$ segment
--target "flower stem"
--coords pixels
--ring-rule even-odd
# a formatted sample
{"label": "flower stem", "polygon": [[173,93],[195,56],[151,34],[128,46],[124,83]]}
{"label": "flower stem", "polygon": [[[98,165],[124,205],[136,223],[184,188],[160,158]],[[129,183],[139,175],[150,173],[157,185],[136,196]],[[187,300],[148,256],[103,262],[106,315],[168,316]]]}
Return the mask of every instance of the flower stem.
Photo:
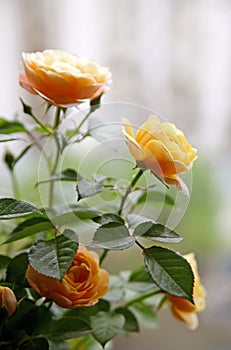
{"label": "flower stem", "polygon": [[77,134],[79,134],[79,132],[82,126],[86,121],[88,119],[92,112],[92,108],[90,108],[89,112],[88,112],[77,127],[69,133],[68,138],[69,139],[76,135]]}
{"label": "flower stem", "polygon": [[124,307],[129,307],[134,304],[144,300],[148,298],[156,295],[162,293],[162,291],[160,290],[153,290],[155,291],[151,290],[153,291],[147,292],[138,297],[131,300],[127,303],[126,303]]}
{"label": "flower stem", "polygon": [[133,188],[139,179],[142,175],[143,174],[143,170],[139,169],[139,170],[135,176],[130,183],[127,189],[125,194],[122,198],[120,206],[118,213],[120,216],[121,214],[122,213],[125,202],[128,196],[131,192]]}
{"label": "flower stem", "polygon": [[105,249],[104,250],[101,256],[100,257],[100,262],[99,260],[100,264],[100,266],[106,257],[109,251]]}
{"label": "flower stem", "polygon": [[[53,165],[50,171],[50,176],[54,175],[57,169],[58,164],[59,160],[60,153],[58,140],[56,130],[59,124],[60,120],[61,108],[59,107],[57,107],[56,111],[54,124],[53,129],[53,133],[56,146],[56,153]],[[53,203],[53,202],[54,182],[52,181],[50,182],[49,195],[49,206],[51,207]]]}

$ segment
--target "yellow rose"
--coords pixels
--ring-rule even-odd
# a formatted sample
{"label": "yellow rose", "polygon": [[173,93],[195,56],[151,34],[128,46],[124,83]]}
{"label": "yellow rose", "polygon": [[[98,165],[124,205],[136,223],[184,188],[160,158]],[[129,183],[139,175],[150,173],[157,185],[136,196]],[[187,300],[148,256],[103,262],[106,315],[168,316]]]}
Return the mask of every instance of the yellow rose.
{"label": "yellow rose", "polygon": [[52,104],[64,107],[76,104],[86,99],[95,99],[108,90],[108,85],[110,82],[111,74],[107,68],[99,65],[93,61],[69,53],[57,50],[46,50],[42,52],[30,53],[23,53],[24,71],[20,73],[19,82],[21,86],[31,93],[38,94]]}
{"label": "yellow rose", "polygon": [[197,155],[196,149],[191,147],[184,135],[183,132],[176,128],[174,124],[170,123],[161,123],[157,116],[150,116],[146,122],[139,128],[135,136],[131,125],[127,119],[123,119],[123,133],[131,153],[137,161],[138,167],[150,169],[154,174],[167,184],[172,184],[177,185],[178,189],[188,194],[187,188],[183,181],[178,176],[178,174],[188,172],[192,166],[193,161],[196,159]]}
{"label": "yellow rose", "polygon": [[26,274],[27,279],[30,285],[41,295],[54,301],[58,305],[64,308],[72,308],[84,306],[91,306],[98,302],[98,299],[105,295],[108,292],[109,276],[107,271],[99,267],[99,261],[97,253],[87,250],[84,246],[80,245],[78,250],[72,263],[61,282],[55,278],[49,277],[39,273],[29,264]]}
{"label": "yellow rose", "polygon": [[175,317],[186,324],[189,328],[193,330],[197,328],[198,324],[198,320],[197,313],[203,311],[205,305],[205,301],[206,293],[205,289],[201,283],[198,273],[197,263],[193,253],[191,253],[184,256],[187,260],[191,266],[192,270],[194,274],[194,283],[193,294],[194,304],[187,300],[179,297],[168,295],[168,298],[170,302],[172,312]]}
{"label": "yellow rose", "polygon": [[17,301],[14,293],[10,288],[2,286],[0,286],[0,308],[1,308],[5,307],[9,315],[9,316],[13,315],[16,310],[17,306]]}

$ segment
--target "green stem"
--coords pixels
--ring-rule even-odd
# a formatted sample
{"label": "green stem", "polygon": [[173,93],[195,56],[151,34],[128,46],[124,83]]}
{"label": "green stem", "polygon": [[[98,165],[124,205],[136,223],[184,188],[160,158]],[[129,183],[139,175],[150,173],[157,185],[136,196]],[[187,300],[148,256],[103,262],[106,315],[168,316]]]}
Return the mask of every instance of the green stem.
{"label": "green stem", "polygon": [[[53,133],[56,146],[56,153],[53,165],[50,171],[50,176],[54,175],[56,171],[58,166],[60,153],[58,140],[56,130],[57,126],[58,127],[60,120],[61,108],[59,107],[57,107],[56,111],[54,124],[53,127]],[[50,182],[49,195],[49,206],[51,207],[53,203],[53,202],[54,182],[52,181]]]}
{"label": "green stem", "polygon": [[14,171],[9,172],[11,173],[11,178],[13,187],[14,197],[18,199],[20,199],[20,195],[19,186],[16,175],[15,175]]}
{"label": "green stem", "polygon": [[78,126],[73,130],[69,133],[68,138],[69,139],[79,133],[80,130],[82,126],[86,121],[88,119],[92,112],[92,108],[90,108],[89,112],[88,112]]}
{"label": "green stem", "polygon": [[157,290],[153,291],[153,290],[149,292],[147,292],[138,297],[131,300],[127,303],[126,303],[124,307],[129,307],[134,304],[139,302],[156,295],[162,293],[162,291],[161,290]]}
{"label": "green stem", "polygon": [[133,188],[139,179],[142,175],[143,174],[143,170],[139,169],[139,170],[135,176],[130,183],[127,189],[125,194],[122,198],[120,206],[118,213],[120,216],[121,214],[122,213],[125,202],[128,196],[131,192]]}
{"label": "green stem", "polygon": [[100,262],[99,260],[100,264],[100,266],[106,257],[109,251],[105,249],[104,250],[101,256],[100,257]]}

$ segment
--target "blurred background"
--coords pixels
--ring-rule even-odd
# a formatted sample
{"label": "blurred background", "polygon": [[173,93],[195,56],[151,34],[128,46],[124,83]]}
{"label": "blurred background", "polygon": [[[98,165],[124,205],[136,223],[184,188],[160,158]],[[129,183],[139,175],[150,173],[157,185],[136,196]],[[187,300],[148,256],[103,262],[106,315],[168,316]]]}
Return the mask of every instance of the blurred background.
{"label": "blurred background", "polygon": [[[230,155],[231,137],[231,2],[227,0],[95,0],[0,0],[0,73],[0,116],[11,119],[21,110],[19,95],[28,102],[38,104],[35,100],[18,86],[18,74],[22,67],[21,60],[21,52],[39,51],[47,48],[64,50],[88,57],[111,69],[113,80],[110,91],[102,98],[105,104],[117,103],[144,106],[140,109],[153,111],[182,129],[190,141],[198,150],[199,157],[193,169],[193,188],[188,208],[176,230],[186,238],[180,248],[182,253],[194,250],[199,261],[201,278],[208,292],[207,308],[200,316],[200,328],[194,332],[188,331],[183,324],[176,322],[167,310],[160,311],[158,329],[145,331],[137,335],[116,338],[114,348],[118,349],[149,350],[153,349],[164,350],[168,349],[229,350],[231,346],[231,235],[230,229],[231,189],[229,181],[231,168]],[[8,195],[9,176],[6,168],[1,161],[0,195]],[[147,118],[148,114],[137,117],[134,121],[140,124]],[[134,262],[129,258],[128,269]],[[120,266],[115,266],[112,271],[120,270]],[[1,156],[6,148],[1,145]],[[118,123],[122,115],[118,115]]]}

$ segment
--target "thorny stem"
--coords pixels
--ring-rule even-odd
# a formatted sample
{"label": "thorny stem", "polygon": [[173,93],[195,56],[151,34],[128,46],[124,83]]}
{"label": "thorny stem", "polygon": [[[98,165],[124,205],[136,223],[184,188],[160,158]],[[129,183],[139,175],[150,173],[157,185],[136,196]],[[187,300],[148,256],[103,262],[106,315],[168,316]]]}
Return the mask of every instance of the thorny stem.
{"label": "thorny stem", "polygon": [[135,176],[130,183],[127,189],[125,194],[122,198],[120,206],[118,213],[120,216],[121,214],[122,213],[125,202],[128,196],[131,192],[133,188],[139,179],[142,175],[143,174],[143,170],[139,169],[139,170]]}

